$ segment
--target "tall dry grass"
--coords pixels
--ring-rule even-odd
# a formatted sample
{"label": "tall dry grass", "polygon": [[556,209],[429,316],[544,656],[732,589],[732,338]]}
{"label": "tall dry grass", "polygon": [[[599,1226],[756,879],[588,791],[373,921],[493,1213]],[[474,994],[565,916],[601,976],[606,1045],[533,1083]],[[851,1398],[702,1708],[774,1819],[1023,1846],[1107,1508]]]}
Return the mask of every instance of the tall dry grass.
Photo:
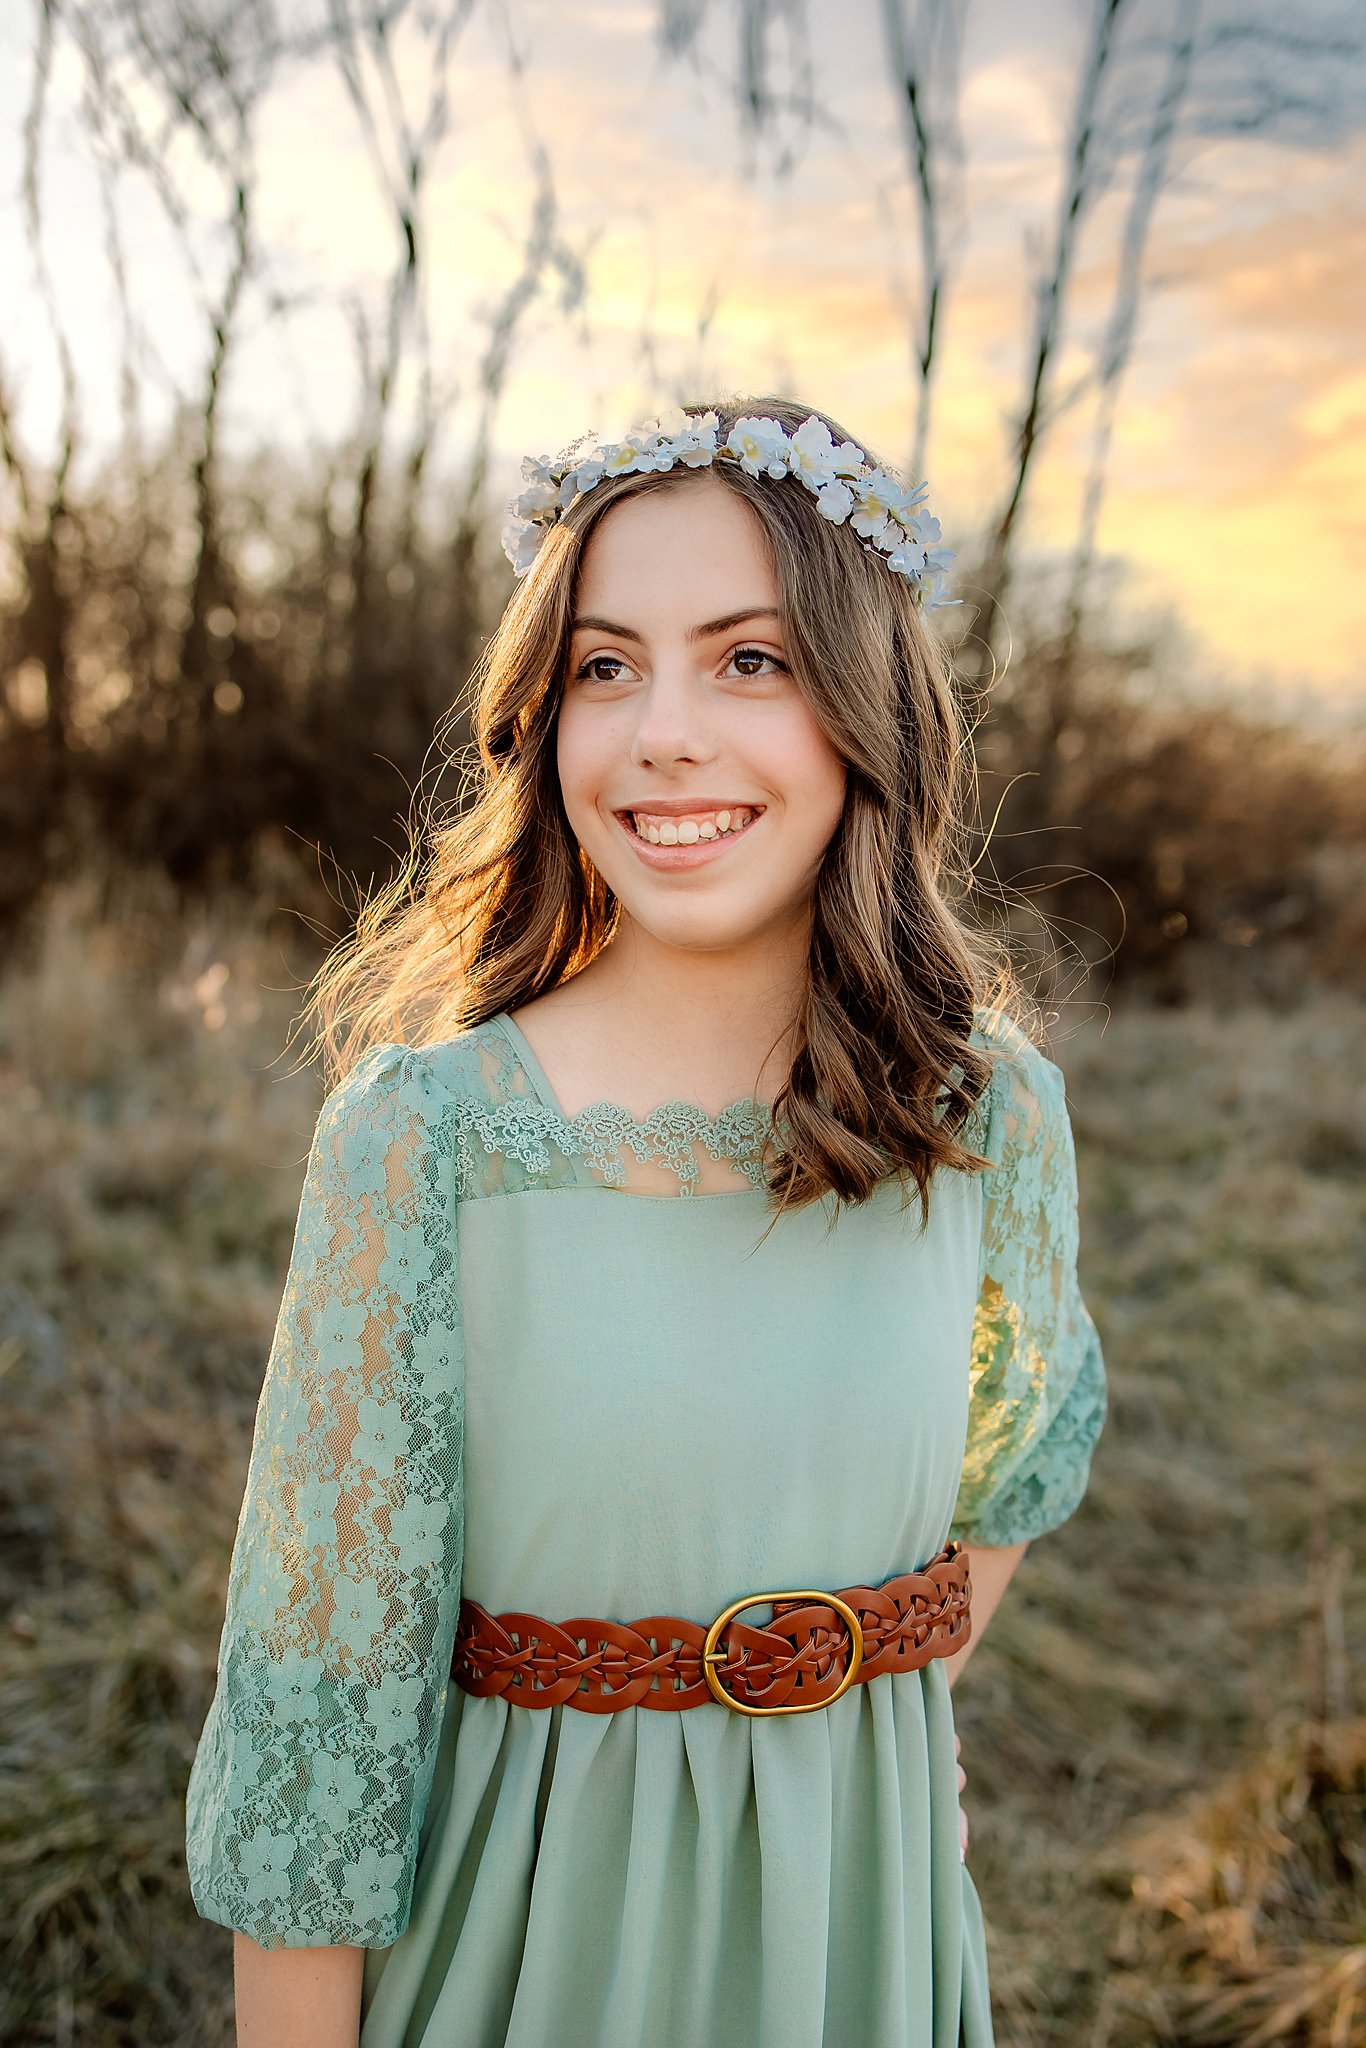
{"label": "tall dry grass", "polygon": [[[1085,1504],[1064,1530],[1034,1546],[955,1699],[969,1781],[973,1868],[987,1910],[1001,2047],[1347,2048],[1365,2038],[1366,1844],[1359,1672],[1346,1648],[1362,1642],[1366,1440],[1360,1337],[1366,1300],[1366,1107],[1361,1003],[1309,990],[1292,1010],[1195,1002],[1061,1029],[1054,1050],[1068,1073],[1083,1183],[1083,1274],[1109,1358],[1113,1407]],[[218,2048],[231,2041],[230,1935],[194,1916],[182,1868],[183,1788],[211,1689],[227,1559],[318,1089],[278,1057],[310,952],[290,924],[247,903],[182,916],[153,883],[114,902],[68,886],[0,985],[0,1400],[0,2038],[18,2048]]]}
{"label": "tall dry grass", "polygon": [[159,892],[124,900],[116,922],[94,923],[82,888],[57,897],[33,957],[0,985],[0,1391],[4,1420],[0,1460],[0,1940],[0,2039],[12,2044],[217,2043],[232,2039],[224,1935],[197,1922],[186,1897],[181,1842],[184,1785],[211,1683],[224,1565],[245,1475],[244,1458],[316,1101],[311,1079],[274,1067],[291,1005],[287,995],[289,939],[252,914],[171,924]]}

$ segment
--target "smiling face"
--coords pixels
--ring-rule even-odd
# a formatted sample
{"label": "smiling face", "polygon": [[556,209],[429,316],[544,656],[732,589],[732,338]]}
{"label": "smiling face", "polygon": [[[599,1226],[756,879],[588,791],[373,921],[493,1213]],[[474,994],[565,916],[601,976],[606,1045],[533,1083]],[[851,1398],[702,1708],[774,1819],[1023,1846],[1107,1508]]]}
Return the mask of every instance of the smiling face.
{"label": "smiling face", "polygon": [[586,542],[579,574],[573,635],[557,724],[557,757],[563,801],[571,830],[629,917],[658,944],[687,950],[726,951],[805,930],[820,862],[843,814],[846,770],[787,665],[778,586],[763,528],[739,495],[711,477],[627,496],[604,515]]}

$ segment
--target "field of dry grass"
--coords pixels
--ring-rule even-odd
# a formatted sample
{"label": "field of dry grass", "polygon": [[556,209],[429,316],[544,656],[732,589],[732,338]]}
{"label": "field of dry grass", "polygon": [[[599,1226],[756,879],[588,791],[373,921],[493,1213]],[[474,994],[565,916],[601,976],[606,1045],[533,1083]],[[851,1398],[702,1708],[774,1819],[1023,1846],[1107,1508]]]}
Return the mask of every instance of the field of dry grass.
{"label": "field of dry grass", "polygon": [[[1065,1529],[1035,1546],[955,1698],[969,1780],[973,1870],[988,1914],[1001,2048],[1353,2048],[1366,2038],[1366,1718],[1347,1644],[1366,1642],[1366,1389],[1361,1354],[1366,1291],[1366,1056],[1361,1002],[1324,993],[1295,1008],[1135,1009],[1061,1034],[1083,1178],[1083,1277],[1111,1368],[1112,1407],[1086,1503]],[[183,1787],[212,1686],[225,1568],[318,1089],[279,1057],[308,946],[246,908],[186,924],[148,891],[100,926],[74,888],[55,903],[38,950],[0,981],[0,2036],[15,2048],[220,2048],[231,2040],[230,1935],[194,1916],[182,1863]]]}

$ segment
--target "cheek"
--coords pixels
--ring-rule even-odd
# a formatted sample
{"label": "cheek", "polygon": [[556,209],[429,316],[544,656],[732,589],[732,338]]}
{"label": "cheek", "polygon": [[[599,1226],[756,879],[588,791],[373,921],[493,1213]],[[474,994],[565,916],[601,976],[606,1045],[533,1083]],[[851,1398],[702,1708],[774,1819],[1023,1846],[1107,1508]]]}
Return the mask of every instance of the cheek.
{"label": "cheek", "polygon": [[845,762],[809,713],[804,712],[788,733],[780,774],[790,803],[798,808],[799,815],[809,823],[812,836],[829,840],[843,811],[848,776]]}
{"label": "cheek", "polygon": [[556,748],[558,773],[566,809],[570,815],[592,803],[601,778],[602,766],[601,732],[595,730],[593,722],[577,718],[572,708],[566,706],[561,710],[557,723]]}

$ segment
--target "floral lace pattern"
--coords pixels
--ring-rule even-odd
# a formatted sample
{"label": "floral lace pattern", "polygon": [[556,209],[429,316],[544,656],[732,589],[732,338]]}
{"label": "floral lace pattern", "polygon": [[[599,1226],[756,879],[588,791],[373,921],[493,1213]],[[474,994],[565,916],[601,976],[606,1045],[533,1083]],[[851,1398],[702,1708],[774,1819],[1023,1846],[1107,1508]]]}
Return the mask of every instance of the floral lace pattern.
{"label": "floral lace pattern", "polygon": [[187,1855],[192,1894],[200,1914],[246,1932],[265,1948],[347,1943],[385,1947],[402,1931],[410,1908],[416,1829],[429,1789],[456,1623],[462,1562],[463,1377],[451,1207],[435,1142],[431,1075],[419,1056],[380,1046],[325,1103],[311,1149],[289,1270],[257,1414],[251,1461],[230,1572],[216,1693],[201,1736],[187,1792]]}
{"label": "floral lace pattern", "polygon": [[985,1177],[978,1302],[974,1322],[967,1445],[952,1535],[986,1545],[1014,1545],[1056,1528],[1076,1509],[1086,1488],[1090,1458],[1105,1418],[1108,1399],[1099,1337],[1081,1295],[1077,1276],[1078,1222],[1076,1166],[1063,1074],[1011,1022],[996,1017],[979,1023],[974,1042],[996,1053],[991,1083],[970,1117],[963,1140],[994,1161]]}

